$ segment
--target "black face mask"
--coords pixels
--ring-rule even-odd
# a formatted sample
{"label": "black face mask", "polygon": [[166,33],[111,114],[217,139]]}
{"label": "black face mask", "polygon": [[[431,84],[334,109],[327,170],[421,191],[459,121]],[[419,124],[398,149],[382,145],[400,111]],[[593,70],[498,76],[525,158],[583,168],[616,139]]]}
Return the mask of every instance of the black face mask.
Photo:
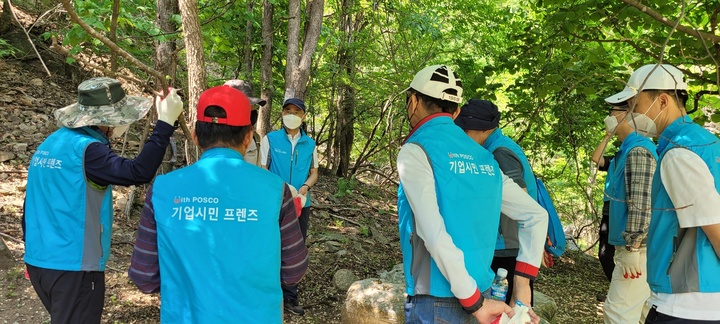
{"label": "black face mask", "polygon": [[[412,124],[411,120],[414,116],[417,111],[417,104],[415,108],[415,109],[411,115],[409,115],[408,120],[410,126],[411,131],[414,127]],[[412,94],[408,94],[406,98],[406,103],[405,107],[406,111],[408,110],[410,101]]]}

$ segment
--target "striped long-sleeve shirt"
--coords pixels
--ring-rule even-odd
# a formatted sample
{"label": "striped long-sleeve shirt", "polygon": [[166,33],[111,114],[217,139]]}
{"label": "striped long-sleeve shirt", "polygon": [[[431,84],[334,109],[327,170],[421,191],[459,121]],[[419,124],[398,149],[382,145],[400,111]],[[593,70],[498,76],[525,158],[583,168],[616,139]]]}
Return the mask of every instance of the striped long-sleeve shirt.
{"label": "striped long-sleeve shirt", "polygon": [[[161,279],[159,268],[156,222],[154,216],[154,210],[152,202],[152,186],[148,191],[140,219],[139,226],[132,256],[130,268],[128,273],[129,277],[142,292],[147,293],[159,292]],[[305,274],[308,266],[308,251],[304,243],[290,189],[284,185],[283,202],[279,217],[281,244],[281,267],[280,271],[282,283],[286,285],[296,285]]]}

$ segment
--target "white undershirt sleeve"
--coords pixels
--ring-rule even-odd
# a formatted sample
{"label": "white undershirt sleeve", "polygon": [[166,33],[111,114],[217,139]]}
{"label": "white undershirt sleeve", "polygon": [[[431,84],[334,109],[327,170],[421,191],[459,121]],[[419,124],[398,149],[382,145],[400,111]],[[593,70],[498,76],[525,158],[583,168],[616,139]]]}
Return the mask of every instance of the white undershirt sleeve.
{"label": "white undershirt sleeve", "polygon": [[261,164],[261,166],[267,166],[268,164],[269,143],[267,136],[263,136],[260,143]]}
{"label": "white undershirt sleeve", "polygon": [[720,196],[715,188],[714,177],[703,160],[696,154],[686,148],[673,148],[666,152],[660,164],[660,172],[661,180],[676,210],[680,227],[684,228],[706,226],[704,225],[720,224]]}

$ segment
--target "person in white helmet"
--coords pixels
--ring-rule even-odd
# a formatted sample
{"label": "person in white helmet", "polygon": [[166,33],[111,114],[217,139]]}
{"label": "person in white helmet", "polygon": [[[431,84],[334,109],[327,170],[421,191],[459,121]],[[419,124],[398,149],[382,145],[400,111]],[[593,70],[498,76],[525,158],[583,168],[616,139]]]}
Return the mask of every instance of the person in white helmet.
{"label": "person in white helmet", "polygon": [[[535,218],[547,222],[547,212],[510,178],[502,173],[492,154],[470,138],[452,121],[459,113],[458,105],[462,100],[462,83],[453,70],[444,65],[432,65],[418,72],[407,90],[406,109],[412,130],[406,139],[398,155],[397,164],[401,184],[398,191],[398,209],[400,242],[403,256],[407,298],[405,305],[405,323],[470,323],[475,322],[490,323],[504,313],[513,317],[516,313],[503,301],[490,299],[490,288],[494,275],[491,269],[501,212],[521,218]],[[536,273],[542,258],[543,244],[519,247],[526,267],[521,270]],[[530,311],[533,324],[540,319]]]}
{"label": "person in white helmet", "polygon": [[720,323],[720,264],[720,183],[720,142],[716,136],[696,123],[686,114],[685,105],[688,98],[687,85],[681,70],[669,64],[648,64],[635,70],[622,91],[605,99],[609,103],[615,105],[626,103],[630,108],[626,120],[635,130],[647,136],[658,138],[657,153],[659,158],[652,186],[652,214],[647,241],[647,279],[651,292],[649,303],[651,307],[645,323]]}

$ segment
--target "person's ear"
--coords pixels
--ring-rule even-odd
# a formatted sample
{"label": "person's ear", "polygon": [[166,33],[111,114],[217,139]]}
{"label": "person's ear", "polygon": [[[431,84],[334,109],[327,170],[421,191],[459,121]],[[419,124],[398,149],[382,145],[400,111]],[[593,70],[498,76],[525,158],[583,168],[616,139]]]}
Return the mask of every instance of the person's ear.
{"label": "person's ear", "polygon": [[661,93],[658,99],[658,100],[660,103],[660,107],[663,108],[667,107],[670,102],[671,98],[669,97],[671,96],[666,93]]}
{"label": "person's ear", "polygon": [[452,115],[452,119],[455,120],[461,111],[461,109],[459,106]]}
{"label": "person's ear", "polygon": [[253,134],[252,130],[248,132],[247,133],[243,139],[242,144],[246,152],[250,144],[253,139]]}
{"label": "person's ear", "polygon": [[192,128],[191,131],[191,138],[194,144],[199,147],[197,134],[196,133],[195,128]]}

